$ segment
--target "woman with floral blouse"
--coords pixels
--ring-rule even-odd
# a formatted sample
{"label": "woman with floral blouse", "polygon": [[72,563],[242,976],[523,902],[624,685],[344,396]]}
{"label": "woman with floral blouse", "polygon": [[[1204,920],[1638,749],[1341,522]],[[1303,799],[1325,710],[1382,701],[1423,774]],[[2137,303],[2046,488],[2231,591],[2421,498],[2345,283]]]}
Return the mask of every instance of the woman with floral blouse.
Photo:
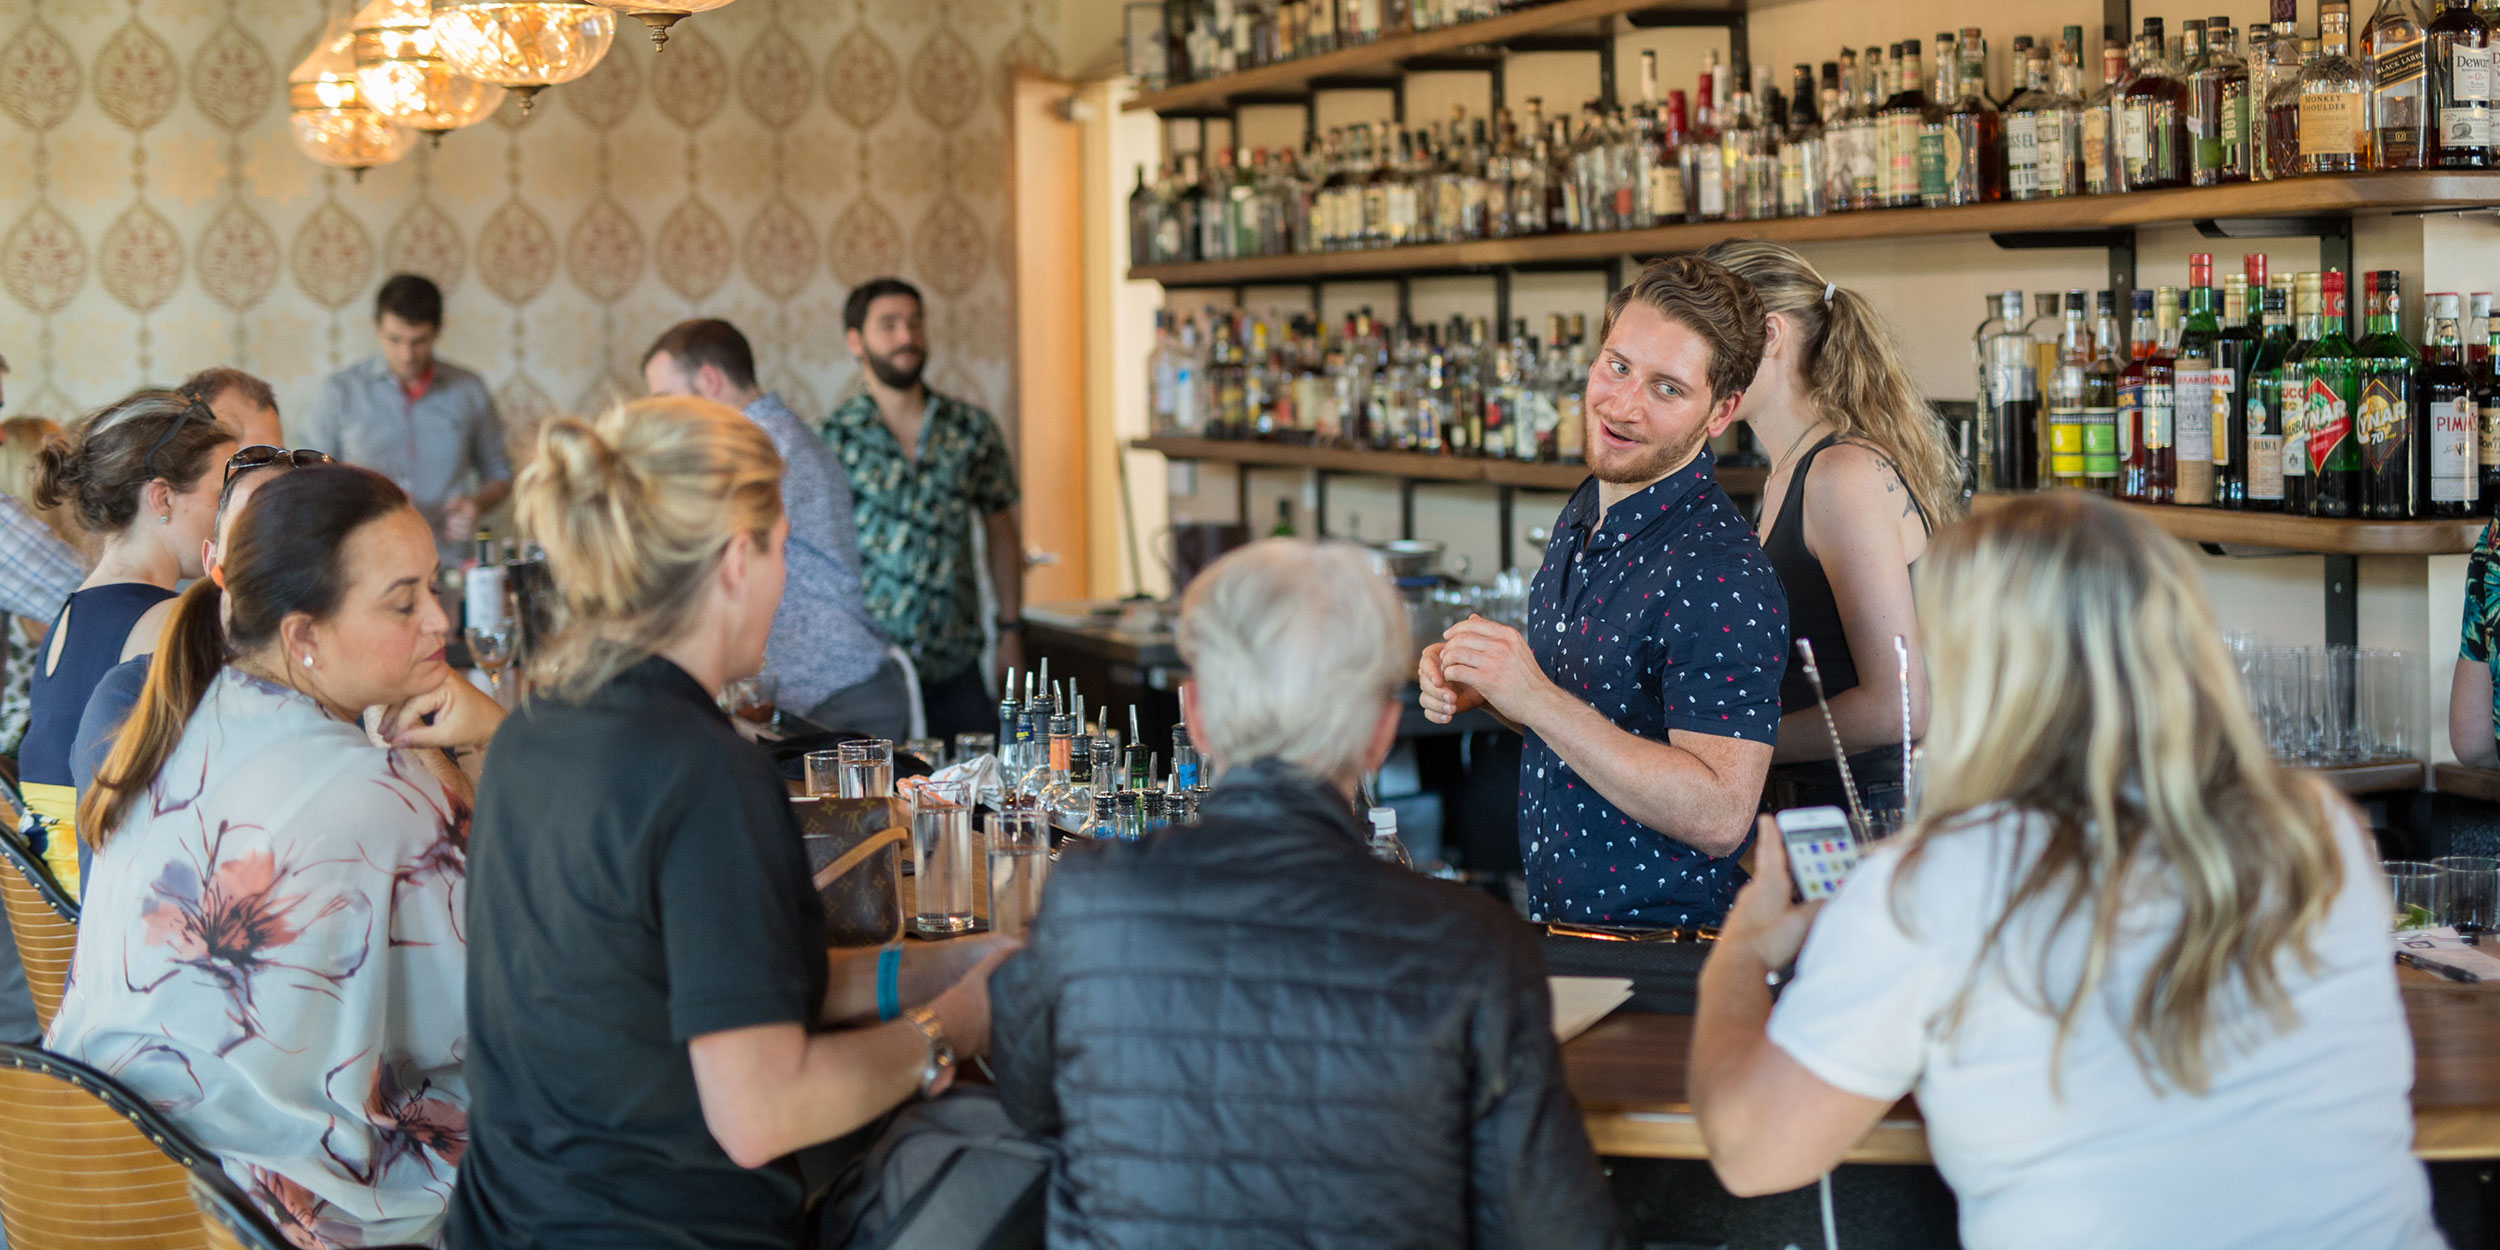
{"label": "woman with floral blouse", "polygon": [[[183,594],[138,704],[81,804],[79,829],[95,849],[72,980],[49,1045],[121,1079],[213,1150],[297,1246],[315,1248],[435,1241],[467,1137],[464,897],[468,809],[406,750],[483,744],[502,711],[444,664],[445,617],[432,592],[436,557],[428,526],[396,485],[368,470],[323,465],[268,482],[244,510],[221,569],[230,622],[220,631],[218,584],[202,580]],[[382,747],[358,723],[378,706]]]}

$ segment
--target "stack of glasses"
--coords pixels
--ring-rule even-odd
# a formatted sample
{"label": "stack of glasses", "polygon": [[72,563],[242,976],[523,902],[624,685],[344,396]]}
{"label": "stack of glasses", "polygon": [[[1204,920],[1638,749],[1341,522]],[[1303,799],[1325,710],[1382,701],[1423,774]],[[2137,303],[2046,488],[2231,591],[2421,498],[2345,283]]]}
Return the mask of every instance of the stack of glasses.
{"label": "stack of glasses", "polygon": [[2260,646],[2242,635],[2232,641],[2253,713],[2274,757],[2287,764],[2320,767],[2421,759],[2429,747],[2426,731],[2427,668],[2419,653],[2339,646],[2278,648]]}

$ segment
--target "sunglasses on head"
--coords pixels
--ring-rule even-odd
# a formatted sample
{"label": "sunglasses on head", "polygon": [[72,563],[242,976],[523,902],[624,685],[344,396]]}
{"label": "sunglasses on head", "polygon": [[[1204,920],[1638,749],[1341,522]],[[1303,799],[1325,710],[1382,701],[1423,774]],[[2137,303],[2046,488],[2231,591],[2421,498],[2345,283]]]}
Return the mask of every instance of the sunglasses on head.
{"label": "sunglasses on head", "polygon": [[332,462],[333,458],[327,453],[314,449],[287,449],[269,445],[261,444],[241,448],[226,461],[224,481],[230,482],[239,474],[257,469],[281,466],[299,468]]}
{"label": "sunglasses on head", "polygon": [[197,395],[186,391],[182,393],[187,404],[148,450],[143,460],[143,470],[150,480],[160,476],[154,466],[155,458],[187,425],[196,420],[211,425],[217,424],[218,419],[206,402]]}

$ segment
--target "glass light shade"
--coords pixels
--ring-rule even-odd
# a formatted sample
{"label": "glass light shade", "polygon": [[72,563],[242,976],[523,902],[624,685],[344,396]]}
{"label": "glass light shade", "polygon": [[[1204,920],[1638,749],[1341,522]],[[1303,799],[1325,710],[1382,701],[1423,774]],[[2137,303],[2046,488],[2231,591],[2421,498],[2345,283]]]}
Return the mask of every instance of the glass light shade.
{"label": "glass light shade", "polygon": [[538,89],[576,79],[594,67],[610,48],[618,26],[615,12],[578,0],[446,0],[436,5],[432,27],[442,53],[458,74],[511,89],[522,97],[523,110],[527,112]]}
{"label": "glass light shade", "polygon": [[480,122],[499,108],[506,95],[503,88],[458,74],[441,54],[431,23],[429,0],[374,0],[357,13],[352,24],[352,53],[358,85],[374,110],[393,121],[429,134],[438,144],[443,133]]}
{"label": "glass light shade", "polygon": [[724,7],[734,0],[592,0],[597,4],[638,19],[649,27],[651,40],[656,48],[664,48],[669,34],[669,28],[682,18]]}
{"label": "glass light shade", "polygon": [[311,53],[289,73],[288,90],[291,132],[299,148],[316,162],[357,172],[404,157],[414,141],[414,132],[400,126],[371,107],[358,83],[351,54],[352,29],[346,12],[335,9]]}

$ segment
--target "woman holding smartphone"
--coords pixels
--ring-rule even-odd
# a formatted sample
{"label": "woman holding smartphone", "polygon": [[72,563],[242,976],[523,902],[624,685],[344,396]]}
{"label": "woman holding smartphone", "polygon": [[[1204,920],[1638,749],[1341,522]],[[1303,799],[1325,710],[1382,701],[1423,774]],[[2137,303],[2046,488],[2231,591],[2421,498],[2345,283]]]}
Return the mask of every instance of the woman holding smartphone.
{"label": "woman holding smartphone", "polygon": [[[2072,492],[2024,499],[1937,534],[1918,587],[1918,612],[1939,663],[1917,815],[1904,835],[1871,851],[1827,904],[1794,905],[1783,842],[1764,819],[1757,876],[1740,895],[1700,981],[1691,1074],[1693,1104],[1721,1180],[1738,1195],[1796,1189],[1831,1168],[1898,1098],[1915,1090],[1935,1162],[1959,1198],[1962,1243],[1974,1249],[2103,1246],[2439,1247],[2422,1166],[2411,1157],[2410,1040],[2386,943],[2390,902],[2368,834],[2339,795],[2271,760],[2180,545],[2109,503]],[[1798,973],[1774,1006],[1766,975],[1796,959]]]}

